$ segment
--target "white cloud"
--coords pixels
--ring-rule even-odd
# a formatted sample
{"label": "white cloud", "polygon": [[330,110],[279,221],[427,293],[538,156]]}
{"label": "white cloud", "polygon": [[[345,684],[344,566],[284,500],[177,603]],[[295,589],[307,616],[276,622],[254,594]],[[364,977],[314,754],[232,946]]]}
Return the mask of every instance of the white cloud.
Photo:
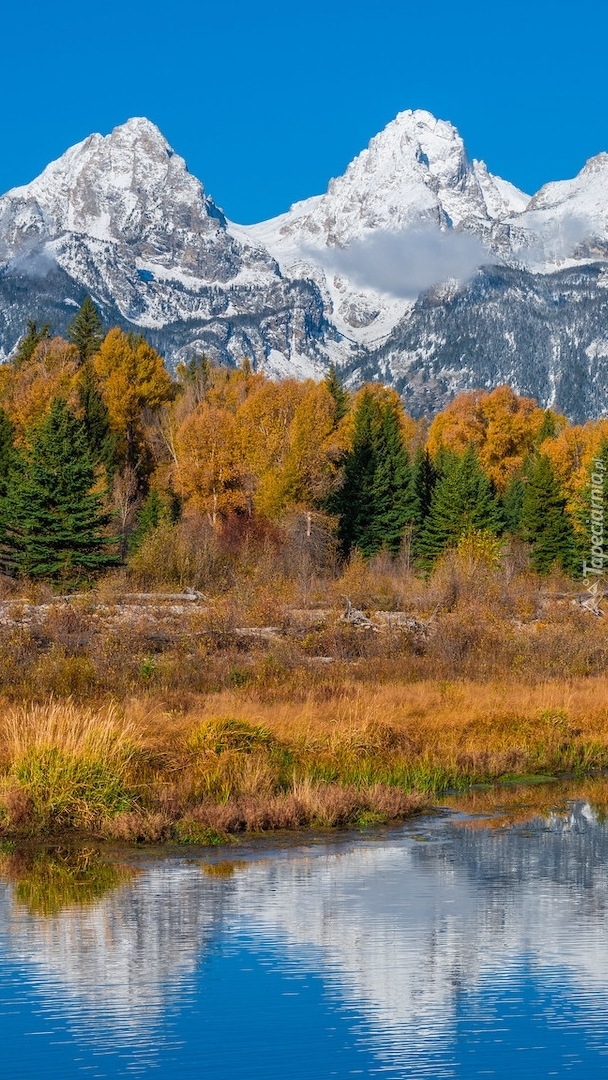
{"label": "white cloud", "polygon": [[478,238],[469,234],[428,226],[420,229],[406,229],[395,232],[376,230],[354,240],[345,248],[329,247],[322,250],[309,248],[308,255],[327,269],[345,275],[355,284],[402,298],[415,298],[424,290],[434,285],[453,279],[464,281],[472,275],[477,267],[489,261],[496,262],[496,257],[491,255]]}

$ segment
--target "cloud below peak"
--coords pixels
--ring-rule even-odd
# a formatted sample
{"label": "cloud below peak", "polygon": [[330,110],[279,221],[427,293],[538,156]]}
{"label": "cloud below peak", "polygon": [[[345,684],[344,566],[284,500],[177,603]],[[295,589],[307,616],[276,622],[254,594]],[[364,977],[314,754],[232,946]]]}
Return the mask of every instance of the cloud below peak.
{"label": "cloud below peak", "polygon": [[427,288],[453,279],[466,281],[480,265],[495,260],[477,237],[449,230],[443,231],[434,226],[396,231],[375,230],[355,239],[345,248],[329,247],[322,250],[310,247],[306,253],[330,271],[342,274],[361,287],[374,289],[399,298],[414,299]]}

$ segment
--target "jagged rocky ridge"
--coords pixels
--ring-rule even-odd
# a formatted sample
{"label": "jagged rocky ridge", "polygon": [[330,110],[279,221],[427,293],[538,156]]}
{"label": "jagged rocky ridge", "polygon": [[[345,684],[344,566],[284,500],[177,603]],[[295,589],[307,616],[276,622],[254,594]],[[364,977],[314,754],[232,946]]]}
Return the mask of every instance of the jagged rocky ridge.
{"label": "jagged rocky ridge", "polygon": [[352,384],[379,377],[397,386],[413,414],[428,413],[442,407],[460,389],[507,383],[567,412],[575,420],[608,412],[608,271],[608,154],[591,159],[574,180],[547,185],[531,199],[469,157],[454,126],[421,111],[400,113],[321,195],[294,205],[287,214],[257,226],[231,224],[153,124],[144,119],[132,119],[105,137],[94,134],[49,165],[35,181],[0,198],[0,355],[9,356],[29,316],[63,331],[86,292],[98,302],[106,322],[143,330],[171,364],[201,348],[225,364],[247,356],[270,373],[320,376],[333,360]]}

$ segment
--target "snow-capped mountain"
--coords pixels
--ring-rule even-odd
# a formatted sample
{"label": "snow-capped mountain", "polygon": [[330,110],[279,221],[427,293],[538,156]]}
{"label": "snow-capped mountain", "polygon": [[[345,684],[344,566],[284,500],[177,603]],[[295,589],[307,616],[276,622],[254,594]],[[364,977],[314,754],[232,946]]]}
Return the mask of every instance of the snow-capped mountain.
{"label": "snow-capped mountain", "polygon": [[[107,318],[155,332],[169,327],[169,360],[193,341],[232,362],[252,353],[257,359],[276,353],[278,367],[289,353],[296,374],[320,374],[325,355],[317,356],[316,338],[324,331],[321,299],[310,283],[285,281],[274,258],[254,241],[233,236],[222,213],[152,123],[138,117],[115,129],[108,137],[93,135],[64,154],[29,185],[12,190],[0,200],[0,289],[8,299],[16,285],[26,307],[37,306],[41,317],[57,322],[57,291],[66,294],[58,301],[69,309],[87,291],[97,299]],[[24,327],[21,302],[14,311],[2,304],[5,327],[2,345],[7,353]]]}
{"label": "snow-capped mountain", "polygon": [[153,124],[142,118],[131,119],[107,136],[92,135],[49,165],[36,180],[0,198],[0,355],[10,355],[28,317],[50,322],[61,332],[86,293],[93,295],[107,322],[143,329],[170,363],[201,348],[224,363],[236,363],[245,355],[274,375],[319,376],[333,360],[353,385],[365,378],[385,378],[398,386],[415,413],[441,407],[457,390],[504,381],[578,417],[608,412],[608,278],[603,269],[608,252],[608,153],[590,159],[575,179],[546,185],[531,198],[469,157],[456,128],[424,111],[401,112],[322,194],[296,204],[284,215],[251,227],[230,222]]}
{"label": "snow-capped mountain", "polygon": [[[448,122],[436,120],[428,111],[410,111],[399,114],[348,167],[344,175],[330,182],[327,194],[295,204],[286,214],[246,230],[246,235],[258,241],[274,255],[283,272],[291,276],[312,276],[327,289],[332,301],[334,319],[341,332],[364,344],[385,336],[402,315],[407,292],[417,295],[415,272],[412,276],[412,290],[391,289],[370,266],[370,253],[386,258],[378,237],[388,238],[392,260],[423,257],[429,269],[419,273],[421,288],[440,281],[453,252],[460,255],[469,273],[480,262],[508,249],[509,229],[501,224],[525,210],[530,198],[510,184],[490,174],[484,163],[470,160],[458,131]],[[465,242],[456,249],[454,233]],[[480,243],[466,244],[467,236],[476,238]]]}

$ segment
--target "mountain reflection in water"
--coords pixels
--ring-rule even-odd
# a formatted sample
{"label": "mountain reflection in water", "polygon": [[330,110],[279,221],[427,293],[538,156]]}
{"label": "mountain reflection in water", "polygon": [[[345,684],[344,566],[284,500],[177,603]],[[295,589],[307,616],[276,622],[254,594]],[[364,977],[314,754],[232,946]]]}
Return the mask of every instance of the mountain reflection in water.
{"label": "mountain reflection in water", "polygon": [[0,862],[1,1038],[4,1047],[23,1018],[23,1036],[16,1058],[21,1076],[41,1074],[40,1055],[48,1054],[47,1068],[60,1066],[66,1080],[86,1067],[93,1076],[141,1075],[156,1065],[164,1077],[196,1075],[222,1078],[347,1076],[432,1077],[535,1075],[601,1076],[608,1051],[608,1022],[604,1017],[608,980],[608,832],[589,803],[581,800],[538,816],[533,806],[508,812],[494,804],[489,817],[433,817],[398,830],[288,848],[243,848],[236,863],[212,866],[195,858],[138,859],[137,870],[119,869],[87,898],[71,892],[66,906],[33,904],[23,891],[24,873]]}

